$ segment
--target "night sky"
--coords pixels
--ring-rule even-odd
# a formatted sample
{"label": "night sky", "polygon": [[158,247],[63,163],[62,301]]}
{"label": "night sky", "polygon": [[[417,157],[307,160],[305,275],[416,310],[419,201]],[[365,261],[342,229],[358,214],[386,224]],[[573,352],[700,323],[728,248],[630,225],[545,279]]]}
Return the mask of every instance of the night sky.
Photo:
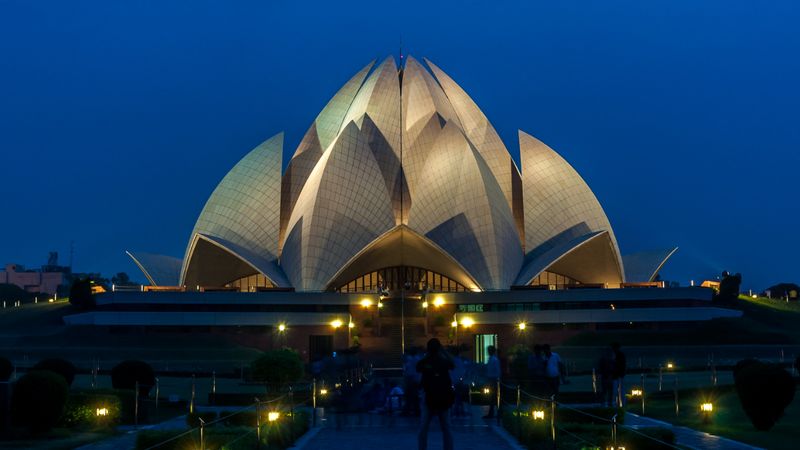
{"label": "night sky", "polygon": [[682,284],[715,276],[725,269],[743,274],[743,288],[761,289],[782,281],[800,282],[800,251],[797,171],[800,163],[800,2],[723,0],[491,2],[401,2],[187,1],[0,1],[0,178],[3,192],[0,225],[0,264],[15,262],[36,268],[45,262],[49,250],[59,251],[62,265],[68,263],[70,241],[74,241],[76,271],[127,272],[136,280],[145,280],[123,252],[128,249],[182,257],[189,234],[205,200],[225,173],[256,144],[285,130],[287,160],[320,109],[346,80],[372,59],[398,54],[401,37],[405,54],[429,58],[456,80],[478,103],[517,159],[517,128],[525,130],[554,148],[580,172],[605,208],[624,253],[679,245],[680,249],[661,274]]}

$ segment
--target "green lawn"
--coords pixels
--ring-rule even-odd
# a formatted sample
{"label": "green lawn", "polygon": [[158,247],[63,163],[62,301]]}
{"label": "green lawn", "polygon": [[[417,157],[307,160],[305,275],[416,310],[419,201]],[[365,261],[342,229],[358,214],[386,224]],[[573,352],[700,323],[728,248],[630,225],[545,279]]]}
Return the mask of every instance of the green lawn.
{"label": "green lawn", "polygon": [[63,428],[57,428],[42,436],[37,437],[21,436],[0,436],[0,449],[25,449],[48,450],[67,450],[72,449],[108,438],[114,435],[113,432],[105,430],[101,431],[91,431],[79,432]]}
{"label": "green lawn", "polygon": [[779,345],[800,344],[800,329],[797,325],[800,320],[800,302],[788,302],[761,298],[755,299],[741,295],[737,302],[717,306],[741,310],[744,314],[742,318],[731,318],[717,319],[684,328],[653,330],[642,329],[589,331],[580,333],[568,339],[564,345],[575,346],[585,346],[606,345],[612,342],[619,342],[623,345],[632,346],[662,345],[667,342],[673,345]]}
{"label": "green lawn", "polygon": [[[722,436],[771,450],[796,449],[800,440],[800,403],[800,392],[796,393],[794,402],[786,409],[784,417],[768,432],[756,431],[742,409],[737,395],[733,387],[721,387],[716,395],[705,394],[701,391],[679,391],[679,416],[675,415],[674,399],[671,393],[665,392],[654,398],[648,398],[646,402],[646,416]],[[714,410],[710,424],[704,423],[699,409],[701,402],[712,401]],[[640,411],[638,404],[629,406],[628,410],[638,415]]]}

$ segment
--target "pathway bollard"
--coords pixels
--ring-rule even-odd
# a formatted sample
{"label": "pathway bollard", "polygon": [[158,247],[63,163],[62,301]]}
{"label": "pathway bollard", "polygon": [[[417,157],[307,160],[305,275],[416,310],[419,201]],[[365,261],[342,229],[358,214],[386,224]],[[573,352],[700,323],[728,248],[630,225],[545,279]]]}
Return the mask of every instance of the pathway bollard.
{"label": "pathway bollard", "polygon": [[256,396],[255,400],[256,422],[256,437],[257,439],[256,448],[259,449],[261,448],[261,432],[260,427],[261,429],[260,420],[260,401]]}
{"label": "pathway bollard", "polygon": [[200,450],[205,450],[204,443],[204,427],[205,423],[203,419],[199,417],[200,426],[199,430],[200,436]]}
{"label": "pathway bollard", "polygon": [[312,381],[312,425],[316,427],[317,417],[317,397],[316,380],[315,377]]}
{"label": "pathway bollard", "polygon": [[644,372],[641,375],[641,414],[644,415],[645,413],[645,396],[647,391],[645,388]]}
{"label": "pathway bollard", "polygon": [[189,414],[193,414],[195,410],[195,397],[196,391],[195,376],[193,373],[192,377],[191,390],[191,395],[189,407]]}
{"label": "pathway bollard", "polygon": [[159,383],[159,379],[157,376],[155,379],[155,403],[156,415],[158,412],[159,404],[160,388]]}
{"label": "pathway bollard", "polygon": [[555,399],[555,395],[552,395],[550,400],[551,404],[550,419],[551,436],[553,444],[553,449],[557,449],[556,437],[555,418],[556,404]]}
{"label": "pathway bollard", "polygon": [[676,373],[674,380],[674,404],[676,417],[678,417],[680,412],[678,393],[678,378]]}
{"label": "pathway bollard", "polygon": [[658,387],[658,391],[660,392],[662,391],[663,379],[663,370],[662,366],[659,366],[659,370]]}
{"label": "pathway bollard", "polygon": [[139,382],[137,381],[135,382],[134,397],[135,401],[134,402],[134,418],[135,428],[138,429],[138,425],[139,405]]}
{"label": "pathway bollard", "polygon": [[596,396],[597,392],[597,384],[596,369],[594,368],[592,368],[592,386],[593,392]]}
{"label": "pathway bollard", "polygon": [[612,433],[611,437],[614,449],[617,449],[617,415],[615,414],[612,418],[611,420],[612,424]]}
{"label": "pathway bollard", "polygon": [[496,407],[495,411],[496,415],[496,418],[498,425],[501,423],[501,416],[500,412],[501,402],[501,390],[500,392],[501,386],[499,379],[496,383]]}

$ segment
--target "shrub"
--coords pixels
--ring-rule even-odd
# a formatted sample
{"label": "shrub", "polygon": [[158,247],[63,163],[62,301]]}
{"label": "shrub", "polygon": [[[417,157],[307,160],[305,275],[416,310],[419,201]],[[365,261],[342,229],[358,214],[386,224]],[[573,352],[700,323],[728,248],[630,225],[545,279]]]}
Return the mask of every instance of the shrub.
{"label": "shrub", "polygon": [[116,389],[134,389],[137,382],[139,383],[139,396],[147,396],[155,384],[155,374],[151,366],[145,362],[137,360],[126,360],[113,367],[111,372],[112,386]]}
{"label": "shrub", "polygon": [[50,430],[59,420],[64,410],[68,392],[68,385],[62,376],[46,370],[35,370],[27,373],[16,382],[12,395],[11,410],[12,418],[15,424],[29,428],[34,433],[41,433]]}
{"label": "shrub", "polygon": [[0,382],[4,382],[9,381],[14,370],[14,366],[10,360],[4,357],[0,357]]}
{"label": "shrub", "polygon": [[[70,427],[92,427],[98,425],[110,426],[119,422],[121,411],[121,401],[118,396],[109,394],[100,394],[92,392],[79,392],[70,394],[67,399],[64,412],[61,419],[61,423],[65,426]],[[98,415],[98,409],[105,409],[106,415],[102,416]]]}
{"label": "shrub", "polygon": [[66,382],[68,386],[71,386],[74,380],[76,373],[76,368],[71,362],[60,358],[49,358],[40,361],[31,369],[36,370],[47,370],[62,376]]}
{"label": "shrub", "polygon": [[303,376],[304,366],[299,354],[293,350],[289,349],[283,349],[281,350],[269,351],[265,353],[251,364],[251,376],[254,380],[269,383],[286,383],[298,381]]}
{"label": "shrub", "polygon": [[750,359],[739,361],[733,370],[735,387],[743,409],[757,430],[766,431],[772,428],[782,416],[785,409],[793,400],[795,392],[795,385],[791,375],[779,365],[764,363],[757,360]]}

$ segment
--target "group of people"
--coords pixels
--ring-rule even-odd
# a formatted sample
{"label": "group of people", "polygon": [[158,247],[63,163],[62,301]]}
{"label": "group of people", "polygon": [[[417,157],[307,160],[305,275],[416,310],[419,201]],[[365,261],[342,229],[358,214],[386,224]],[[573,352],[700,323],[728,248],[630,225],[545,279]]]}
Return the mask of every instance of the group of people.
{"label": "group of people", "polygon": [[626,373],[627,363],[625,353],[622,351],[619,343],[612,343],[609,347],[605,348],[597,362],[595,369],[595,373],[599,381],[600,402],[605,406],[610,407],[623,407],[625,403],[624,378]]}
{"label": "group of people", "polygon": [[558,394],[562,383],[566,381],[566,371],[564,363],[561,357],[558,353],[553,352],[549,344],[538,345],[538,344],[534,346],[534,351],[529,357],[527,362],[528,374],[533,390],[538,394],[549,397]]}

